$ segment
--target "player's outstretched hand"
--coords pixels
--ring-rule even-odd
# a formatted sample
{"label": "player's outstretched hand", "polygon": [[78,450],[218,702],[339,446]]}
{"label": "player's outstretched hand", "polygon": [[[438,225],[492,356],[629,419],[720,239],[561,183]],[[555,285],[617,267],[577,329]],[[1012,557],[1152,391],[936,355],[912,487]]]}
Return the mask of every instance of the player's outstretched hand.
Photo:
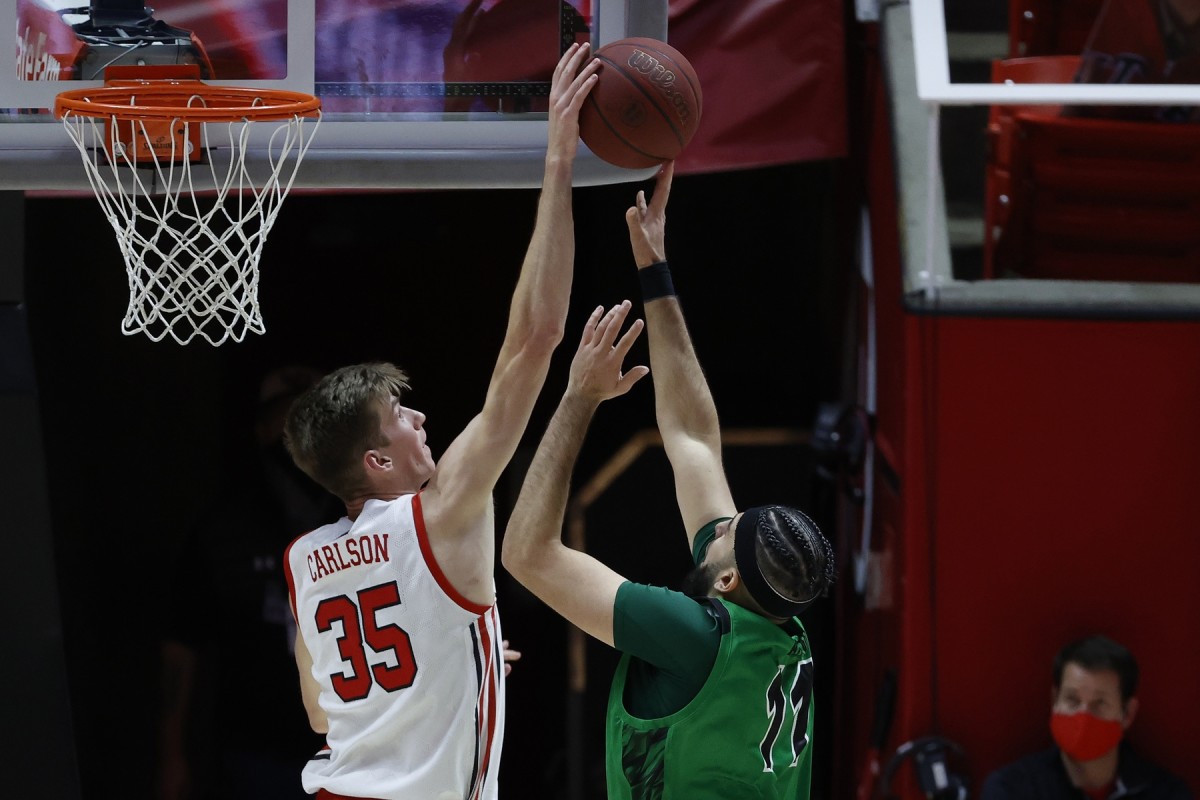
{"label": "player's outstretched hand", "polygon": [[591,51],[589,43],[574,43],[563,55],[554,69],[549,100],[549,117],[547,158],[573,159],[578,149],[579,135],[578,117],[585,98],[595,84],[597,72],[602,62],[594,58],[585,62]]}
{"label": "player's outstretched hand", "polygon": [[580,343],[571,365],[567,391],[596,403],[625,394],[639,380],[649,374],[649,368],[643,365],[635,366],[626,372],[621,371],[624,359],[645,326],[643,320],[636,318],[618,340],[619,334],[631,307],[630,301],[626,300],[605,312],[601,305],[592,312],[584,328]]}
{"label": "player's outstretched hand", "polygon": [[665,211],[670,192],[673,175],[674,162],[670,161],[664,164],[657,175],[653,198],[647,203],[644,191],[639,190],[636,197],[635,205],[626,210],[626,218],[635,262],[639,269],[666,260],[665,245]]}

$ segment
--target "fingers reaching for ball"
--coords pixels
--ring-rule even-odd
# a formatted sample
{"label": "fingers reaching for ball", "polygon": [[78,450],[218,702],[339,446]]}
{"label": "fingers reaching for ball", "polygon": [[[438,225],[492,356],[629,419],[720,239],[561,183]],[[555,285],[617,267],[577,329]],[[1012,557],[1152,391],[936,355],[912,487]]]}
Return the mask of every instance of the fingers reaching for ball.
{"label": "fingers reaching for ball", "polygon": [[666,260],[665,243],[666,209],[673,178],[674,161],[667,161],[659,171],[652,197],[648,203],[644,191],[639,190],[635,200],[635,205],[627,210],[626,217],[635,262],[640,269]]}
{"label": "fingers reaching for ball", "polygon": [[573,44],[563,55],[556,66],[551,83],[547,152],[547,157],[570,159],[574,157],[577,151],[579,138],[579,115],[585,99],[596,83],[596,74],[602,63],[593,57],[589,62],[590,45],[585,42]]}

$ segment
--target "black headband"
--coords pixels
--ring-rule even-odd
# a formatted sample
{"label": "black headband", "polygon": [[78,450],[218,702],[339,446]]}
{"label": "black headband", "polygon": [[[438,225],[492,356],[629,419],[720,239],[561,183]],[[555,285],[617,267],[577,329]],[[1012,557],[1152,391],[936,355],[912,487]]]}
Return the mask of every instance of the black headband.
{"label": "black headband", "polygon": [[772,587],[762,573],[756,554],[756,546],[758,538],[758,524],[761,514],[770,507],[753,507],[745,510],[735,527],[734,554],[736,567],[749,593],[762,609],[772,616],[780,618],[790,618],[798,615],[815,600],[816,596],[803,601],[797,601],[787,598]]}

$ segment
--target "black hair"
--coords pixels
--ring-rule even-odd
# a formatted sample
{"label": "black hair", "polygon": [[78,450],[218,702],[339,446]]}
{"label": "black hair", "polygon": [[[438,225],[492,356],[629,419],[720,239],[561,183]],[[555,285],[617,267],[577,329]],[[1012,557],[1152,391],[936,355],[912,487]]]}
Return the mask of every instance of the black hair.
{"label": "black hair", "polygon": [[784,506],[769,506],[762,509],[757,520],[755,557],[763,576],[774,590],[793,601],[807,602],[826,594],[834,579],[834,557],[831,545],[810,517],[797,509]]}

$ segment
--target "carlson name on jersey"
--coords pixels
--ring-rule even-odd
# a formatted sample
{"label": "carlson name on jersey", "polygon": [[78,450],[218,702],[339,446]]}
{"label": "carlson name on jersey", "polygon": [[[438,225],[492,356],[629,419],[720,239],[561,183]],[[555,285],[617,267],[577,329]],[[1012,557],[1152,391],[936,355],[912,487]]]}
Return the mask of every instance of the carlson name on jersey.
{"label": "carlson name on jersey", "polygon": [[334,573],[357,566],[390,561],[388,546],[389,533],[367,534],[336,541],[316,548],[308,554],[306,561],[311,579],[315,582]]}

